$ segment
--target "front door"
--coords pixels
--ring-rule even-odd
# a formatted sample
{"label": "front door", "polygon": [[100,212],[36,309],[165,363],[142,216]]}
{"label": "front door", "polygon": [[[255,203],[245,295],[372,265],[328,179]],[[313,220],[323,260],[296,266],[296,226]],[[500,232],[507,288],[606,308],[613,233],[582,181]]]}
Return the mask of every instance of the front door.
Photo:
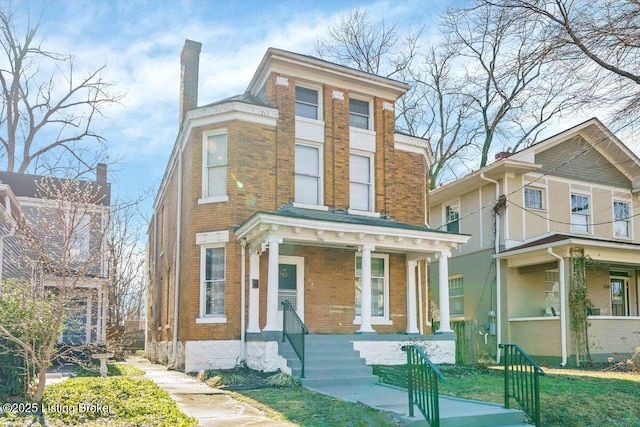
{"label": "front door", "polygon": [[278,325],[282,329],[282,321],[283,311],[281,303],[285,300],[289,301],[297,313],[300,318],[304,321],[304,257],[280,256],[279,261],[278,301]]}
{"label": "front door", "polygon": [[628,309],[628,280],[621,278],[611,278],[610,284],[611,294],[611,316],[627,316],[629,312]]}

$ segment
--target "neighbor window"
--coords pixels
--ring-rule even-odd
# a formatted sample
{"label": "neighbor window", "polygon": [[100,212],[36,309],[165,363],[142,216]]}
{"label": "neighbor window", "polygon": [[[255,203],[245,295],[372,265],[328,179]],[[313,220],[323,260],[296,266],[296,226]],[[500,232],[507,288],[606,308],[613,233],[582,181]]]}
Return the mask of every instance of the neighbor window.
{"label": "neighbor window", "polygon": [[524,191],[525,201],[525,207],[535,209],[543,209],[543,204],[542,197],[543,193],[541,189],[529,187],[525,187]]}
{"label": "neighbor window", "polygon": [[571,194],[571,230],[575,232],[589,232],[590,208],[589,196],[576,194]]}
{"label": "neighbor window", "polygon": [[545,309],[544,316],[555,316],[560,313],[559,280],[559,272],[556,270],[546,270],[544,274],[545,294]]}
{"label": "neighbor window", "polygon": [[225,312],[225,290],[226,286],[225,277],[225,247],[203,247],[201,250],[201,260],[202,266],[201,273],[203,305],[202,315],[206,316],[224,316]]}
{"label": "neighbor window", "polygon": [[446,231],[453,233],[459,233],[459,206],[458,202],[445,206],[445,217]]}
{"label": "neighbor window", "polygon": [[319,120],[318,113],[319,109],[318,94],[317,90],[296,86],[295,89],[295,115],[301,117]]}
{"label": "neighbor window", "polygon": [[369,121],[370,115],[369,106],[369,102],[361,100],[350,98],[349,101],[349,126],[364,129],[369,129]]}
{"label": "neighbor window", "polygon": [[67,212],[65,216],[65,225],[67,229],[65,232],[65,238],[67,235],[69,240],[63,245],[66,248],[68,261],[73,262],[78,262],[85,261],[89,253],[90,245],[89,246],[90,232],[90,214],[82,214],[75,212]]}
{"label": "neighbor window", "polygon": [[450,316],[455,316],[457,317],[464,316],[464,284],[463,275],[453,276],[448,279],[449,295],[449,302]]}
{"label": "neighbor window", "polygon": [[[371,255],[371,316],[373,317],[388,319],[388,309],[387,305],[388,289],[388,257],[381,255]],[[361,316],[362,266],[362,258],[358,255],[356,258],[355,297],[355,312],[356,316]]]}
{"label": "neighbor window", "polygon": [[205,135],[205,165],[204,176],[205,198],[210,198],[223,197],[227,195],[227,133],[218,133],[214,134]]}
{"label": "neighbor window", "polygon": [[295,147],[295,202],[310,205],[322,205],[322,194],[321,151],[321,147],[312,145],[296,144]]}
{"label": "neighbor window", "polygon": [[365,211],[373,211],[373,167],[372,169],[373,157],[366,155],[350,154],[350,208]]}
{"label": "neighbor window", "polygon": [[626,202],[614,201],[613,205],[614,213],[614,225],[613,225],[615,237],[629,237],[630,213],[630,204]]}

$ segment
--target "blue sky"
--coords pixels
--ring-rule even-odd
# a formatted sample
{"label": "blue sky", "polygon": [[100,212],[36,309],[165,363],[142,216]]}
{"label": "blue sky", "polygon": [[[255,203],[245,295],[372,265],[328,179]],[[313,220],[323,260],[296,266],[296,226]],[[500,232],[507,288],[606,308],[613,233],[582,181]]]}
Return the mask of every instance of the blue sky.
{"label": "blue sky", "polygon": [[[133,196],[146,189],[157,190],[177,135],[179,84],[179,57],[185,38],[203,42],[200,64],[199,104],[203,105],[244,91],[266,50],[270,46],[305,54],[314,54],[314,45],[343,14],[356,7],[366,9],[372,19],[398,24],[399,28],[424,26],[424,36],[429,37],[436,34],[436,18],[440,9],[470,0],[310,0],[237,0],[148,1],[64,0],[34,0],[16,3],[0,0],[3,4],[16,6],[21,19],[27,19],[26,10],[28,6],[31,21],[41,21],[39,32],[44,47],[50,51],[75,55],[75,72],[80,76],[103,65],[107,66],[103,73],[104,78],[115,83],[115,90],[126,95],[120,104],[112,106],[105,111],[107,118],[97,122],[94,129],[108,141],[110,161],[117,161],[110,176],[114,196]],[[558,124],[554,130],[562,130],[595,114],[589,114],[583,118],[573,117]],[[150,200],[144,207],[150,214]]]}
{"label": "blue sky", "polygon": [[112,167],[113,195],[134,195],[148,188],[157,189],[177,135],[179,84],[179,54],[186,38],[203,42],[200,64],[199,104],[203,105],[244,91],[267,48],[271,46],[301,53],[313,54],[316,41],[324,36],[327,27],[336,22],[340,15],[356,7],[366,8],[373,19],[381,19],[404,26],[425,24],[429,33],[438,9],[447,5],[447,1],[362,1],[358,0],[288,1],[260,0],[236,1],[224,0],[164,1],[133,1],[37,0],[22,4],[17,9],[21,19],[27,19],[25,4],[27,3],[31,22],[40,21],[39,34],[45,48],[55,52],[75,55],[75,71],[79,76],[104,64],[103,77],[115,83],[115,90],[127,94],[120,105],[111,106],[106,112],[107,118],[96,123],[95,130],[108,140],[110,160],[119,162]]}

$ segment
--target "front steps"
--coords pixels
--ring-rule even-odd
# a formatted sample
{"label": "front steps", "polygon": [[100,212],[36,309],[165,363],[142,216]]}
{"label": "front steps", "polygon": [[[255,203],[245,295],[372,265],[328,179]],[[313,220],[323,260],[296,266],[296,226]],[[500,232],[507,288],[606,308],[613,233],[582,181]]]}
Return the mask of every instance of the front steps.
{"label": "front steps", "polygon": [[[353,347],[354,336],[344,335],[307,335],[305,341],[305,378],[301,378],[302,385],[322,393],[348,401],[358,402],[388,413],[408,425],[414,427],[429,426],[416,406],[413,417],[409,417],[407,390],[380,384],[378,377],[372,374],[372,369]],[[525,416],[521,410],[505,409],[499,405],[444,396],[440,396],[440,422],[442,427],[487,427],[491,426],[514,427],[526,427]],[[279,342],[279,354],[286,358],[293,375],[300,378],[301,368],[299,359],[288,342]]]}
{"label": "front steps", "polygon": [[366,365],[365,361],[353,347],[353,343],[349,340],[349,336],[329,335],[307,335],[305,341],[305,376],[301,379],[301,364],[293,349],[288,342],[279,344],[279,353],[287,359],[287,364],[292,370],[292,375],[300,378],[303,386],[313,388],[347,385],[372,385],[379,381],[378,377],[373,375],[371,367]]}

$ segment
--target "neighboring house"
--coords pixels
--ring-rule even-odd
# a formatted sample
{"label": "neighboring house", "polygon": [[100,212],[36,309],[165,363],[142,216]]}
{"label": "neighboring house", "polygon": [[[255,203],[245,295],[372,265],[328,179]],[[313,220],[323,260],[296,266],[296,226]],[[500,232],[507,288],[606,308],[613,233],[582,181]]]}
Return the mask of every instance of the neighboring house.
{"label": "neighboring house", "polygon": [[[430,225],[437,229],[473,234],[469,242],[454,253],[449,263],[450,310],[452,318],[459,320],[477,319],[482,334],[488,334],[486,346],[481,339],[481,351],[489,355],[499,355],[498,343],[516,343],[537,360],[574,365],[587,353],[576,351],[576,340],[571,323],[569,292],[574,283],[572,278],[573,262],[585,256],[588,297],[591,302],[588,312],[588,347],[594,363],[629,356],[640,343],[639,283],[640,263],[640,222],[635,218],[640,189],[640,160],[596,118],[583,123],[516,153],[501,153],[495,162],[469,175],[430,192]],[[437,269],[432,269],[431,280],[439,280]]]}
{"label": "neighboring house", "polygon": [[[312,334],[333,334],[351,337],[369,363],[386,356],[404,360],[399,343],[409,340],[428,340],[440,360],[452,361],[454,341],[444,310],[439,337],[419,333],[431,331],[423,316],[426,303],[425,259],[438,257],[445,258],[469,237],[435,230],[426,227],[427,181],[430,157],[428,141],[395,133],[395,101],[409,89],[409,85],[307,56],[271,48],[267,50],[245,93],[203,106],[196,105],[200,43],[187,40],[181,55],[182,72],[179,133],[155,202],[149,233],[149,280],[147,350],[149,358],[191,370],[231,367],[243,361],[252,367],[266,370],[280,368],[277,341],[282,340],[282,300],[289,300]],[[448,282],[439,283],[445,296]]]}
{"label": "neighboring house", "polygon": [[[97,198],[72,219],[72,207],[62,219],[59,211],[62,204],[53,192],[45,192],[39,182],[46,182],[59,188],[66,188],[63,183],[70,180],[0,171],[0,279],[5,280],[26,280],[57,293],[61,282],[65,282],[72,286],[73,297],[68,309],[65,327],[58,343],[77,344],[104,343],[106,334],[107,294],[108,286],[104,232],[108,224],[111,187],[106,181],[106,165],[99,164],[96,182],[79,181],[78,185],[90,194],[95,194]],[[27,227],[37,230],[41,252],[29,250],[23,242],[20,229]],[[72,278],[66,281],[60,279],[63,254],[60,252],[66,247],[69,259],[64,268]],[[69,236],[63,237],[66,225],[75,222],[69,229]],[[42,254],[46,254],[50,260],[43,264]]]}

